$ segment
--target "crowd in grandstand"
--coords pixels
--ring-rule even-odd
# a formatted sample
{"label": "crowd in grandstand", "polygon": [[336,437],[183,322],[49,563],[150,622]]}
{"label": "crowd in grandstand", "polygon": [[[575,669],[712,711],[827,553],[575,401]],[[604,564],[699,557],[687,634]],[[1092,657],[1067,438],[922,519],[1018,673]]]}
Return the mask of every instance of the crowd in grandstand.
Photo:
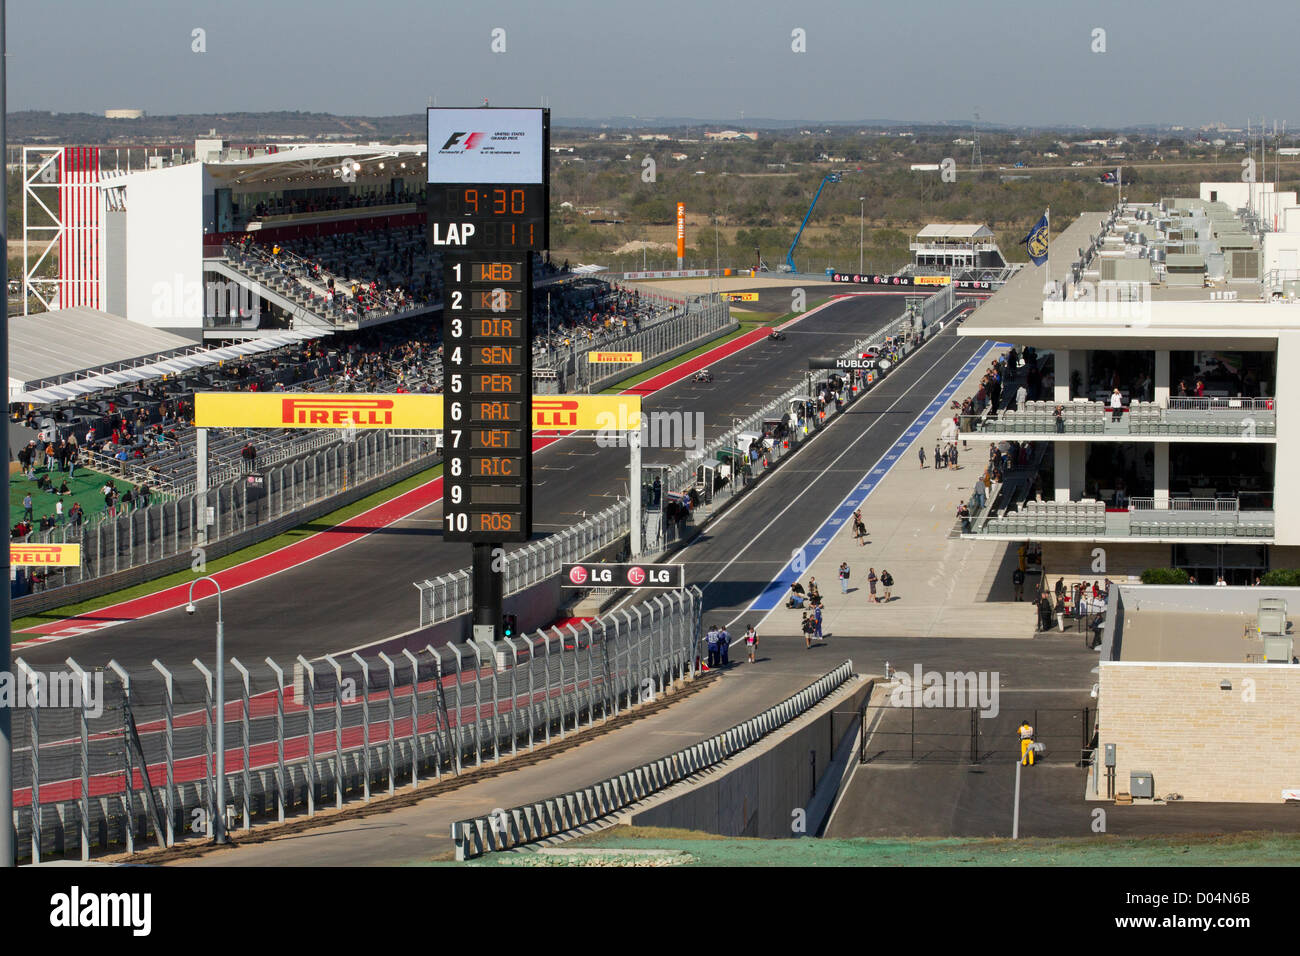
{"label": "crowd in grandstand", "polygon": [[416,191],[404,190],[394,193],[388,191],[374,190],[348,196],[326,195],[311,197],[277,197],[259,202],[251,209],[252,217],[256,219],[271,216],[314,213],[372,207],[386,205],[424,202],[426,193],[422,190]]}

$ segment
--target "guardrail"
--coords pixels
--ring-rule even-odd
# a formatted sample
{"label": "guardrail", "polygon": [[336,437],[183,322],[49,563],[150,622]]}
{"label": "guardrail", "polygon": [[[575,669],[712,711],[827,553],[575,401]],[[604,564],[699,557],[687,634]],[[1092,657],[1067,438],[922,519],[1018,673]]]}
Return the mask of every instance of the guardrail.
{"label": "guardrail", "polygon": [[573,791],[569,791],[553,797],[453,823],[450,829],[458,862],[563,835],[615,813],[731,757],[810,710],[854,676],[853,663],[850,659],[792,696],[744,722],[675,753]]}
{"label": "guardrail", "polygon": [[1129,499],[1129,511],[1170,511],[1193,512],[1237,513],[1240,509],[1238,498],[1170,498],[1134,497]]}
{"label": "guardrail", "polygon": [[[103,671],[84,670],[71,659],[57,673],[39,672],[20,659],[15,660],[14,761],[14,825],[20,852],[34,863],[55,852],[88,860],[93,849],[132,852],[153,842],[169,847],[190,837],[210,836],[216,813],[213,769],[216,721],[224,720],[227,745],[224,814],[231,831],[343,806],[409,782],[415,787],[532,749],[657,698],[673,683],[694,675],[703,600],[698,588],[666,594],[578,628],[552,629],[497,643],[489,651],[471,644],[383,654],[259,664],[230,658],[223,714],[215,709],[213,674],[198,658],[182,673],[154,661],[152,669],[131,673],[112,660]],[[76,689],[75,703],[62,699]]]}

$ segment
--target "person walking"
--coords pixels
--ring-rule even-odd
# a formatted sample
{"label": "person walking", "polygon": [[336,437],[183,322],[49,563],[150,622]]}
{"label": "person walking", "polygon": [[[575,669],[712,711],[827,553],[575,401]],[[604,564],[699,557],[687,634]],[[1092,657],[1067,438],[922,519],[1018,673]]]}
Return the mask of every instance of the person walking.
{"label": "person walking", "polygon": [[923,446],[918,446],[918,455],[920,463],[920,468],[923,469],[926,467],[926,461],[925,450]]}
{"label": "person walking", "polygon": [[860,510],[854,512],[853,521],[853,533],[860,546],[865,546],[865,540],[866,530]]}
{"label": "person walking", "polygon": [[720,667],[729,668],[729,652],[730,636],[724,625],[719,628],[717,634],[718,638],[719,658]]}
{"label": "person walking", "polygon": [[751,624],[747,626],[745,634],[745,639],[748,655],[748,662],[752,664],[756,662],[755,658],[758,639],[755,627]]}
{"label": "person walking", "polygon": [[1018,602],[1023,600],[1023,593],[1025,578],[1025,572],[1018,567],[1013,570],[1013,580],[1014,600]]}
{"label": "person walking", "polygon": [[846,562],[842,562],[839,568],[838,574],[841,587],[841,593],[846,595],[848,582],[850,575],[850,569]]}
{"label": "person walking", "polygon": [[820,640],[824,639],[823,636],[823,611],[821,606],[818,605],[813,608],[812,615],[812,619],[815,637]]}
{"label": "person walking", "polygon": [[811,647],[811,643],[813,631],[813,625],[809,614],[804,611],[801,621],[801,630],[804,636],[805,640],[806,649]]}
{"label": "person walking", "polygon": [[888,569],[882,569],[880,576],[880,582],[884,590],[883,599],[883,603],[888,603],[891,599],[891,592],[894,584],[894,580]]}
{"label": "person walking", "polygon": [[30,493],[26,493],[22,501],[24,512],[24,520],[30,523],[33,519],[33,501]]}
{"label": "person walking", "polygon": [[878,576],[873,568],[869,568],[868,581],[870,601],[873,603],[878,603],[877,592]]}

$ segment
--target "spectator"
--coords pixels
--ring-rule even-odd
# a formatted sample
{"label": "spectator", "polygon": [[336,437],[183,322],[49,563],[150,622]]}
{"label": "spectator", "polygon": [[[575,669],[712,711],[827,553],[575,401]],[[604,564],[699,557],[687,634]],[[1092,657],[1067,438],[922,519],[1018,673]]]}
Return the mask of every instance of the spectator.
{"label": "spectator", "polygon": [[838,575],[842,594],[846,594],[848,589],[848,583],[850,575],[850,570],[847,562],[842,562],[839,568]]}
{"label": "spectator", "polygon": [[877,585],[879,580],[874,568],[869,568],[869,572],[867,578],[869,590],[869,600],[873,603],[879,603],[877,596]]}
{"label": "spectator", "polygon": [[880,576],[880,581],[881,585],[884,589],[884,593],[882,599],[883,603],[888,603],[891,599],[892,588],[894,584],[894,580],[890,572],[886,569],[882,569]]}

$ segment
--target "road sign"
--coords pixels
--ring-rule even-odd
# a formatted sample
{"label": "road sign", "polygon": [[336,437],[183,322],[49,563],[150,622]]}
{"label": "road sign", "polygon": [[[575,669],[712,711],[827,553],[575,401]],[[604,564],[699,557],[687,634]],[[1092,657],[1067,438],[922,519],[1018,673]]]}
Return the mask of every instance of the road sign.
{"label": "road sign", "polygon": [[684,587],[684,565],[674,565],[588,563],[562,564],[561,587],[572,588],[645,588],[678,589]]}

